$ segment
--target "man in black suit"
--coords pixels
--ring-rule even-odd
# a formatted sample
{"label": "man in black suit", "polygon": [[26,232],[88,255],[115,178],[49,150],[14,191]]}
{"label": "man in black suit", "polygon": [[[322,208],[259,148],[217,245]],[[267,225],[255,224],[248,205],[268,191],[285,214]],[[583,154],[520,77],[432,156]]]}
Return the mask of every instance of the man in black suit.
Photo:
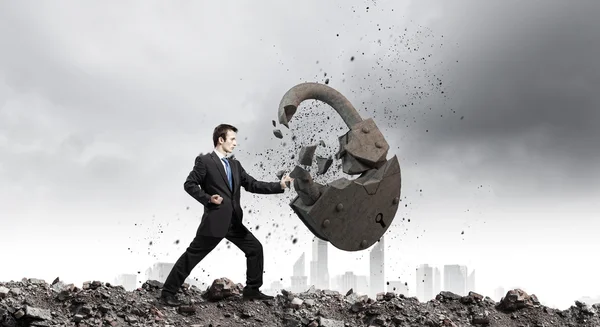
{"label": "man in black suit", "polygon": [[273,299],[259,290],[263,283],[263,252],[262,245],[248,229],[242,224],[243,212],[240,205],[240,186],[250,193],[267,194],[274,194],[283,193],[288,184],[294,180],[285,174],[279,182],[268,182],[258,181],[248,174],[237,160],[226,157],[233,151],[237,144],[236,138],[237,128],[226,124],[221,124],[214,129],[213,135],[214,151],[208,154],[202,154],[196,157],[194,167],[188,176],[184,184],[184,188],[187,192],[204,206],[204,213],[195,237],[187,249],[176,262],[165,282],[161,294],[162,302],[173,307],[181,304],[175,295],[195,266],[225,238],[234,244],[245,253],[247,260],[246,285],[243,291],[243,298],[248,299]]}

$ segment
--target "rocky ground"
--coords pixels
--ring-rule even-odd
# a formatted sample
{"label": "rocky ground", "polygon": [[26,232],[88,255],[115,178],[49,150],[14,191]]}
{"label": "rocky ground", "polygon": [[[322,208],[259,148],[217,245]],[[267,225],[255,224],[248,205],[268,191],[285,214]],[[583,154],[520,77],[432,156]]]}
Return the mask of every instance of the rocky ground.
{"label": "rocky ground", "polygon": [[364,326],[503,326],[525,327],[576,326],[600,326],[599,304],[589,305],[576,301],[572,307],[563,311],[542,306],[535,295],[529,295],[520,290],[512,290],[499,302],[472,292],[466,297],[442,291],[436,298],[425,303],[393,293],[381,293],[374,299],[352,293],[342,294],[332,291],[310,289],[306,292],[295,294],[284,290],[272,301],[243,301],[239,295],[242,286],[224,278],[215,280],[207,291],[185,285],[178,296],[186,304],[179,307],[163,306],[158,300],[162,284],[156,281],[149,281],[130,293],[122,287],[96,281],[84,283],[81,288],[61,282],[57,278],[51,285],[40,279],[25,279],[21,281],[0,283],[0,326],[223,326],[326,326],[331,327]]}

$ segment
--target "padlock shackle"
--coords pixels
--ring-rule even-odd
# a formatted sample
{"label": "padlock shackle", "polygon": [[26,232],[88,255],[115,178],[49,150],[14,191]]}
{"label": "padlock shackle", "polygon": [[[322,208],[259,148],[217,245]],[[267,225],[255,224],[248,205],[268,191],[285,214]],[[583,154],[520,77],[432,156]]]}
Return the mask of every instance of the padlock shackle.
{"label": "padlock shackle", "polygon": [[336,90],[326,85],[312,82],[299,84],[289,89],[284,95],[279,105],[278,114],[279,122],[289,128],[288,124],[301,102],[311,99],[318,100],[326,103],[338,112],[338,113],[349,128],[363,120],[349,100]]}

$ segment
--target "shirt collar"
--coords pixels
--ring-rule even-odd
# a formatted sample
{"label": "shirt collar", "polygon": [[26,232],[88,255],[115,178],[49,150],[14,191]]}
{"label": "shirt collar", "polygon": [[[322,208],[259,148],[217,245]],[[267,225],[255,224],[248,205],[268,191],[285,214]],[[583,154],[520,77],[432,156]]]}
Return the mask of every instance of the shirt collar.
{"label": "shirt collar", "polygon": [[223,158],[227,158],[225,156],[218,151],[217,150],[215,147],[214,151],[221,161]]}

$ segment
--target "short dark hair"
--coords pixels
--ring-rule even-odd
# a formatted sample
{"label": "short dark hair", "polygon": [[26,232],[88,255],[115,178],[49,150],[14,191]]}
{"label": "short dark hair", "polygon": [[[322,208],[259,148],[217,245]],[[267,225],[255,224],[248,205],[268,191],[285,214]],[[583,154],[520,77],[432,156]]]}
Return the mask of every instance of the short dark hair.
{"label": "short dark hair", "polygon": [[215,128],[213,134],[213,142],[215,147],[217,146],[219,137],[221,137],[226,140],[226,135],[228,131],[232,131],[236,133],[237,133],[238,129],[235,127],[231,125],[227,124],[221,124],[216,127]]}

